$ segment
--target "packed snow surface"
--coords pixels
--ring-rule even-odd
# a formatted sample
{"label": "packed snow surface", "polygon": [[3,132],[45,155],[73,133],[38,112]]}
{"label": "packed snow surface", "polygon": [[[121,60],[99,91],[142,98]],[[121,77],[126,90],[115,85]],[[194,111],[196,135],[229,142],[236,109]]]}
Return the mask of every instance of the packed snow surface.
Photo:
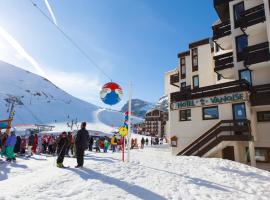
{"label": "packed snow surface", "polygon": [[72,200],[77,199],[126,199],[130,200],[135,199],[164,200],[162,199],[186,199],[190,200],[195,199],[199,200],[208,199],[233,199],[242,200],[252,199],[256,200],[261,199],[269,200],[270,194],[270,173],[238,163],[220,159],[216,159],[192,157],[172,157],[168,149],[154,148],[147,148],[142,150],[131,150],[131,163],[125,163],[121,162],[121,153],[98,153],[86,152],[85,163],[84,168],[78,169],[73,167],[76,163],[75,158],[65,158],[64,164],[72,167],[65,169],[60,169],[54,166],[55,158],[53,157],[38,156],[28,159],[19,158],[16,164],[0,164],[0,199],[10,200],[15,199],[27,200],[58,199]]}

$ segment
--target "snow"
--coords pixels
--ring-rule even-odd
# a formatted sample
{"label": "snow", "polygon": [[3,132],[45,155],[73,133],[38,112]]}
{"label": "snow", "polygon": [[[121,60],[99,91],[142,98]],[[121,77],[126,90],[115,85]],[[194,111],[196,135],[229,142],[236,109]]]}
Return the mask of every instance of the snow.
{"label": "snow", "polygon": [[[124,124],[124,114],[118,111],[107,110],[90,103],[86,102],[74,97],[62,90],[46,79],[42,77],[19,68],[4,62],[0,61],[0,119],[4,119],[8,118],[7,103],[5,99],[11,95],[18,96],[20,105],[16,105],[13,125],[32,124],[50,124],[55,125],[59,130],[60,128],[67,130],[68,128],[66,124],[73,119],[77,119],[79,122],[84,121],[88,122],[88,124],[91,130],[97,130],[105,132],[110,132],[113,127],[118,127]],[[134,123],[142,121],[142,119],[134,117],[133,119]]]}
{"label": "snow", "polygon": [[0,164],[0,199],[4,200],[23,199],[21,200],[50,199],[63,199],[67,200],[76,199],[147,199],[152,200],[175,199],[186,199],[190,200],[195,199],[201,200],[208,199],[240,199],[269,199],[270,193],[270,173],[238,163],[226,160],[211,158],[185,157],[176,157],[171,155],[168,148],[164,145],[163,148],[156,147],[156,148],[147,147],[146,149],[131,150],[131,163],[125,163],[121,162],[121,153],[100,153],[86,152],[84,168],[80,169],[72,168],[76,163],[75,158],[65,158],[64,164],[71,167],[67,169],[59,169],[55,167],[55,157],[35,156],[29,159],[19,158],[16,164]]}

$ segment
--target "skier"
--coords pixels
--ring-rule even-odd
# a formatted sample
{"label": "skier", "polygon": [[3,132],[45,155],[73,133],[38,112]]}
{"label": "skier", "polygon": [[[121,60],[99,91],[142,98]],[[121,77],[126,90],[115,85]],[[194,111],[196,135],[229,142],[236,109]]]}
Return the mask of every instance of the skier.
{"label": "skier", "polygon": [[68,140],[66,131],[65,133],[64,131],[61,135],[59,140],[57,144],[57,152],[58,156],[57,161],[57,167],[61,168],[65,168],[63,164],[65,154],[67,150],[69,141]]}
{"label": "skier", "polygon": [[16,137],[15,132],[11,132],[11,134],[12,135],[8,136],[6,143],[6,151],[7,161],[10,162],[13,160],[15,161],[16,160],[14,152],[14,148],[16,144],[16,139],[17,141]]}
{"label": "skier", "polygon": [[96,151],[96,152],[100,152],[100,141],[98,137],[95,141]]}
{"label": "skier", "polygon": [[108,148],[109,144],[108,140],[105,138],[104,143],[104,153],[107,153]]}
{"label": "skier", "polygon": [[77,165],[76,168],[83,167],[84,161],[84,151],[88,148],[89,142],[89,134],[87,130],[86,129],[86,122],[82,122],[81,127],[82,128],[78,131],[75,142],[76,148],[77,161]]}
{"label": "skier", "polygon": [[28,139],[28,156],[29,158],[32,154],[32,148],[34,144],[34,132],[31,132],[31,133]]}
{"label": "skier", "polygon": [[145,141],[144,137],[142,137],[141,142],[141,149],[145,148],[144,147]]}

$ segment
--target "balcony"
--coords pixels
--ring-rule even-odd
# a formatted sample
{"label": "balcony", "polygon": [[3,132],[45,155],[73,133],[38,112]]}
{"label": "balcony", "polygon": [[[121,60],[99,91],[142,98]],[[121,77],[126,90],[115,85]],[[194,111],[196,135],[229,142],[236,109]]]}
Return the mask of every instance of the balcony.
{"label": "balcony", "polygon": [[180,80],[179,75],[179,73],[177,73],[170,76],[170,84],[175,86],[178,87],[179,87]]}
{"label": "balcony", "polygon": [[244,63],[245,66],[248,66],[260,63],[266,62],[270,60],[269,44],[268,42],[264,42],[264,43],[257,44],[252,46],[250,46],[244,49],[243,53]]}
{"label": "balcony", "polygon": [[250,90],[250,86],[248,82],[245,80],[236,80],[238,81],[233,81],[214,85],[198,88],[196,88],[192,90],[186,90],[178,92],[170,93],[171,103],[188,100],[195,99],[197,99],[205,97],[216,96],[224,94],[237,92],[248,91]]}
{"label": "balcony", "polygon": [[229,53],[222,54],[214,57],[215,63],[215,72],[230,68],[233,68],[234,67],[233,58],[233,52],[229,52]]}
{"label": "balcony", "polygon": [[223,37],[227,36],[231,34],[231,27],[230,20],[227,20],[219,24],[212,26],[213,34],[213,40],[216,40]]}
{"label": "balcony", "polygon": [[246,28],[253,25],[260,23],[263,23],[266,19],[265,15],[264,4],[260,4],[260,5],[254,7],[244,11],[244,12],[241,13],[241,18],[239,22],[240,27],[242,28]]}
{"label": "balcony", "polygon": [[229,2],[233,0],[214,0],[214,6],[217,13],[220,19],[223,21],[227,19],[229,19]]}
{"label": "balcony", "polygon": [[255,106],[270,105],[270,84],[266,84],[264,85],[260,85],[254,86],[252,87],[252,91],[250,96],[251,106]]}

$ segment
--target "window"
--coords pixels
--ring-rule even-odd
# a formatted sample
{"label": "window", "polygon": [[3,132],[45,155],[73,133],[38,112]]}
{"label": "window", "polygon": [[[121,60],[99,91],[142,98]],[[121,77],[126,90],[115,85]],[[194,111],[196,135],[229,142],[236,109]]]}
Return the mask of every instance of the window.
{"label": "window", "polygon": [[247,69],[248,70],[240,70],[239,73],[239,79],[248,81],[252,86],[252,84],[251,71]]}
{"label": "window", "polygon": [[242,3],[235,4],[234,7],[234,20],[235,28],[238,28],[240,25],[241,13],[245,10],[244,3],[245,2],[240,2]]}
{"label": "window", "polygon": [[197,75],[195,76],[193,76],[193,88],[198,88],[199,86],[199,76]]}
{"label": "window", "polygon": [[179,114],[180,112],[180,118],[179,116],[181,122],[182,121],[191,121],[191,110],[189,109],[185,110],[180,110]]}
{"label": "window", "polygon": [[[256,147],[255,150],[255,158],[257,162],[270,163],[270,148],[260,147]],[[246,148],[247,152],[247,161],[250,162],[250,157],[249,150],[250,149]]]}
{"label": "window", "polygon": [[213,106],[215,107],[209,107],[203,108],[203,120],[219,119],[219,115],[218,106]]}
{"label": "window", "polygon": [[186,82],[182,82],[181,84],[181,88],[186,87]]}
{"label": "window", "polygon": [[186,66],[185,57],[184,57],[180,59],[181,74],[181,77],[182,79],[186,78]]}
{"label": "window", "polygon": [[236,38],[236,44],[237,60],[238,62],[243,60],[244,59],[244,55],[243,53],[244,49],[248,46],[248,40],[246,35],[241,35],[237,37]]}
{"label": "window", "polygon": [[263,122],[270,121],[270,111],[260,111],[262,112],[257,112],[257,121],[259,122]]}
{"label": "window", "polygon": [[198,70],[198,50],[199,49],[195,48],[193,49],[192,50],[192,70],[193,72]]}

